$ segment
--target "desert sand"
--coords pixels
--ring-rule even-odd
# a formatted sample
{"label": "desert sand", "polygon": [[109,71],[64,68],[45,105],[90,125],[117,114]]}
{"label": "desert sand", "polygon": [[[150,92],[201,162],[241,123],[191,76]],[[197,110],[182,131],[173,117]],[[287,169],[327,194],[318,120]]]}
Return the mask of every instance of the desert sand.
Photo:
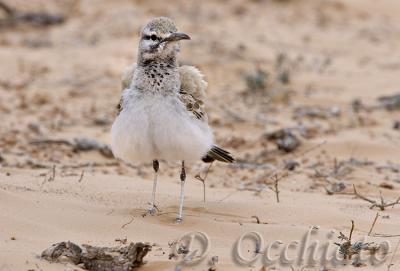
{"label": "desert sand", "polygon": [[[380,209],[354,195],[353,184],[361,195],[380,203],[380,191],[386,202],[394,202],[400,195],[400,127],[400,101],[378,99],[400,93],[400,2],[396,0],[359,0],[215,1],[67,0],[57,1],[35,0],[2,0],[19,12],[44,12],[65,17],[65,22],[48,26],[19,21],[9,25],[6,12],[0,12],[0,270],[83,270],[69,263],[50,263],[40,258],[41,252],[53,244],[63,241],[100,246],[118,246],[124,238],[129,242],[147,242],[153,246],[140,270],[175,270],[183,255],[171,258],[173,243],[186,233],[200,231],[208,235],[210,249],[202,263],[185,267],[181,270],[208,270],[212,256],[218,256],[216,270],[400,270],[400,249],[396,251],[400,236],[400,204]],[[192,41],[183,43],[179,62],[199,67],[209,82],[207,108],[217,143],[235,154],[237,164],[214,163],[206,180],[206,204],[203,203],[203,184],[195,178],[196,174],[204,175],[207,166],[200,162],[190,166],[186,188],[185,219],[182,224],[175,224],[179,190],[179,163],[161,163],[157,201],[160,212],[155,216],[143,216],[151,195],[153,174],[151,163],[128,165],[111,157],[106,146],[110,143],[110,129],[121,93],[120,78],[125,67],[136,61],[138,33],[143,23],[156,16],[172,17],[180,30],[190,34]],[[239,266],[234,260],[233,246],[242,234],[255,231],[262,235],[265,246],[279,239],[284,245],[301,238],[314,227],[321,245],[332,230],[331,242],[342,242],[337,237],[340,231],[348,236],[352,219],[355,224],[353,240],[367,236],[378,212],[378,217],[366,241],[378,243],[386,241],[391,244],[385,262],[378,266],[367,263],[355,268],[350,260],[343,265],[302,269],[301,265],[284,266],[277,264],[262,268],[262,260]],[[296,148],[285,151],[279,148],[269,134],[285,128],[302,143]],[[102,150],[85,150],[73,144],[78,137],[106,144]],[[242,250],[249,257],[254,254],[254,247],[246,242]],[[276,198],[275,183],[278,179],[279,203]],[[289,171],[287,164],[297,165]]]}

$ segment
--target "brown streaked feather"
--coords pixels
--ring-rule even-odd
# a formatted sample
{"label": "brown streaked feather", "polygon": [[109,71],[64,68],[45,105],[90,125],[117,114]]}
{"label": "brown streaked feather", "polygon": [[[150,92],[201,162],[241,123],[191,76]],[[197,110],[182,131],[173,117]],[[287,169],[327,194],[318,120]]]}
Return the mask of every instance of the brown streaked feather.
{"label": "brown streaked feather", "polygon": [[193,114],[196,119],[201,120],[207,122],[208,120],[207,115],[204,109],[203,102],[195,97],[191,94],[182,90],[179,92],[180,96],[179,97],[185,106],[187,111]]}
{"label": "brown streaked feather", "polygon": [[207,87],[207,83],[204,79],[204,76],[196,67],[184,65],[179,67],[179,72],[181,84],[181,91],[188,93],[192,95],[198,100],[200,100],[200,101],[205,99],[205,92]]}
{"label": "brown streaked feather", "polygon": [[204,104],[203,100],[205,97],[205,91],[208,83],[204,80],[203,76],[199,70],[196,67],[184,65],[179,67],[179,74],[181,83],[180,92],[180,99],[184,104],[189,112],[197,119],[208,123],[208,118],[204,108]]}

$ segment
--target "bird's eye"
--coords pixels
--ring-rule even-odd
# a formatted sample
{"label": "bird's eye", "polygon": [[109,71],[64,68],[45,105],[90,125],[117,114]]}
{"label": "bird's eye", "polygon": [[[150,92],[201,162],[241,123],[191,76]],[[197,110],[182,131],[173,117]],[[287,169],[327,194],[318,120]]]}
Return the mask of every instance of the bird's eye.
{"label": "bird's eye", "polygon": [[154,41],[157,40],[157,36],[154,34],[153,33],[150,37],[150,39]]}
{"label": "bird's eye", "polygon": [[143,39],[148,40],[150,40],[150,35],[145,35],[144,34]]}

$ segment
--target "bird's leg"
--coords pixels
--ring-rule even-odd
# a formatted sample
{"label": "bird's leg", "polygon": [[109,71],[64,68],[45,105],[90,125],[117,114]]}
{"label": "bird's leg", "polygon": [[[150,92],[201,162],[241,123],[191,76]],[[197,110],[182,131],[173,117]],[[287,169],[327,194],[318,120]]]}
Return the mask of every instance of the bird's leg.
{"label": "bird's leg", "polygon": [[179,213],[177,218],[176,219],[177,223],[178,223],[182,222],[183,218],[183,212],[184,194],[184,189],[186,176],[185,165],[184,161],[182,161],[182,165],[180,177],[181,183],[180,201],[179,209]]}
{"label": "bird's leg", "polygon": [[152,215],[156,214],[157,208],[155,204],[155,199],[157,183],[157,180],[159,168],[159,164],[158,160],[153,160],[153,168],[155,173],[154,176],[153,186],[151,202],[150,208],[148,209],[148,213]]}

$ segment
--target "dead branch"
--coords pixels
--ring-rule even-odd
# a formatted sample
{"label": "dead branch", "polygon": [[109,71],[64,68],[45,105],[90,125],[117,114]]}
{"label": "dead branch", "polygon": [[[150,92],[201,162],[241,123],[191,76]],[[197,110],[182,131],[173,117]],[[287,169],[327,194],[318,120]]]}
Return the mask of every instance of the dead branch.
{"label": "dead branch", "polygon": [[400,197],[396,200],[392,202],[389,203],[385,202],[385,201],[380,191],[380,202],[378,202],[375,200],[370,199],[358,193],[354,184],[353,183],[354,194],[361,199],[370,203],[371,203],[370,209],[374,209],[372,208],[377,207],[381,210],[384,211],[386,207],[394,206],[398,204],[400,204]]}
{"label": "dead branch", "polygon": [[255,219],[257,224],[260,224],[260,220],[258,216],[254,215],[250,217]]}
{"label": "dead branch", "polygon": [[138,242],[139,243],[130,243],[129,245],[125,245],[114,247],[98,247],[86,245],[79,246],[71,242],[61,242],[51,246],[51,247],[42,252],[41,257],[51,262],[69,262],[76,265],[82,265],[86,270],[95,271],[130,271],[144,264],[143,259],[151,249],[150,245]]}
{"label": "dead branch", "polygon": [[395,256],[398,249],[399,249],[400,243],[400,238],[399,240],[394,251],[389,264],[388,263],[388,267],[387,271],[390,271],[390,269],[393,265],[393,260]]}
{"label": "dead branch", "polygon": [[126,226],[130,224],[134,221],[134,217],[132,216],[130,220],[122,225],[121,228],[125,228]]}
{"label": "dead branch", "polygon": [[386,238],[395,237],[400,237],[400,234],[389,234],[379,233],[375,233],[371,236],[376,237],[388,237]]}
{"label": "dead branch", "polygon": [[73,143],[68,140],[60,139],[36,139],[38,140],[33,140],[29,143],[33,145],[49,144],[53,144],[64,145],[73,146]]}
{"label": "dead branch", "polygon": [[368,233],[368,236],[370,236],[370,234],[371,234],[374,227],[379,216],[379,213],[377,212],[372,225],[371,226],[371,227]]}
{"label": "dead branch", "polygon": [[2,1],[0,1],[0,9],[4,10],[4,11],[8,16],[12,16],[15,12],[14,10]]}
{"label": "dead branch", "polygon": [[84,172],[86,171],[82,170],[80,177],[78,181],[79,182],[81,182],[84,176]]}

